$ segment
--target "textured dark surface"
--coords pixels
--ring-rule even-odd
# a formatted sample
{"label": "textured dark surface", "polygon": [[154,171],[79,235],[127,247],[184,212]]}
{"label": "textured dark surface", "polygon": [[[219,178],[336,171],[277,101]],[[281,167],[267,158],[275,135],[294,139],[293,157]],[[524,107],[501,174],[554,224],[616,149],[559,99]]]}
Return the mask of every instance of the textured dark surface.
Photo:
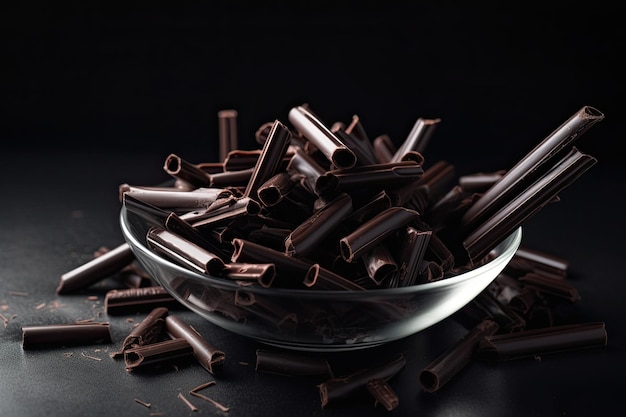
{"label": "textured dark surface", "polygon": [[[430,6],[348,6],[322,1],[299,7],[262,6],[257,2],[185,2],[185,6],[132,7],[118,10],[93,2],[60,5],[35,1],[1,6],[0,46],[5,63],[0,70],[0,152],[0,312],[9,322],[0,326],[0,416],[142,416],[223,415],[209,404],[187,394],[190,389],[213,378],[217,384],[203,392],[231,408],[228,416],[360,416],[375,415],[454,416],[590,416],[622,407],[626,359],[624,245],[626,189],[623,174],[623,126],[624,68],[620,53],[626,44],[620,8],[594,3],[586,8],[534,7],[491,9]],[[187,311],[176,312],[227,354],[223,375],[215,378],[193,360],[156,372],[126,372],[122,363],[109,357],[142,316],[106,316],[103,305],[104,293],[118,283],[107,279],[76,295],[54,294],[62,273],[86,262],[99,247],[120,245],[118,185],[125,182],[138,185],[157,184],[168,179],[161,166],[171,151],[193,162],[215,161],[217,153],[217,111],[227,108],[238,109],[242,147],[254,148],[253,133],[263,123],[277,119],[286,122],[289,108],[307,102],[328,124],[358,114],[371,138],[386,132],[399,145],[419,116],[443,118],[425,153],[428,164],[445,158],[459,168],[459,174],[507,168],[585,104],[599,108],[607,117],[578,141],[581,149],[598,158],[598,164],[562,193],[560,202],[547,206],[524,225],[523,244],[570,259],[570,278],[583,298],[567,312],[581,321],[606,321],[607,347],[500,363],[473,363],[436,394],[422,392],[418,382],[418,372],[466,331],[451,318],[404,340],[368,351],[328,356],[336,375],[404,352],[408,365],[391,383],[400,398],[400,406],[389,414],[366,395],[321,410],[316,379],[287,378],[254,371],[256,343],[225,332]],[[21,346],[21,326],[70,322],[92,318],[110,321],[114,344],[24,351]],[[183,392],[200,410],[192,413],[176,395]],[[135,399],[153,404],[148,410]]]}

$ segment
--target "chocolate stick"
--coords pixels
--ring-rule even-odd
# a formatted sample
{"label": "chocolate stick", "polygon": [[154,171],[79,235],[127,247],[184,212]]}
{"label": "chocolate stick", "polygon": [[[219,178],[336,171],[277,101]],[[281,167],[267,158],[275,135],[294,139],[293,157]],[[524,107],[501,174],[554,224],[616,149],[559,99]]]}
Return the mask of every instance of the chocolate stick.
{"label": "chocolate stick", "polygon": [[181,157],[172,153],[165,160],[163,168],[166,173],[177,179],[187,182],[193,187],[211,187],[211,182],[209,174]]}
{"label": "chocolate stick", "polygon": [[262,152],[258,159],[251,177],[244,192],[244,196],[256,199],[258,198],[257,193],[259,187],[266,181],[273,176],[278,173],[278,169],[287,150],[291,138],[291,134],[288,128],[276,119],[273,125],[268,137],[263,146]]}
{"label": "chocolate stick", "polygon": [[372,248],[398,229],[406,225],[420,216],[416,211],[400,207],[390,207],[377,215],[360,226],[354,231],[348,235],[340,239],[340,249],[342,257],[348,262],[352,262],[359,257],[365,252]]}
{"label": "chocolate stick", "polygon": [[157,188],[151,187],[132,186],[128,184],[119,185],[120,201],[123,201],[124,194],[129,194],[137,199],[160,208],[182,211],[183,210],[190,210],[207,207],[217,199],[233,194],[230,191],[220,188],[201,187],[190,191],[183,191],[177,188],[173,187],[166,188],[162,187]]}
{"label": "chocolate stick", "polygon": [[297,106],[290,110],[288,116],[289,120],[299,132],[323,154],[331,164],[338,168],[351,168],[356,164],[357,158],[353,151],[347,146],[328,128],[324,124],[319,118],[308,109],[303,106]]}
{"label": "chocolate stick", "polygon": [[570,153],[551,170],[504,206],[484,222],[464,239],[463,244],[472,262],[480,261],[494,247],[522,224],[525,220],[533,215],[598,161],[596,159],[573,148]]}
{"label": "chocolate stick", "polygon": [[237,123],[238,111],[231,109],[218,111],[219,152],[220,160],[224,160],[230,151],[238,148],[238,140]]}
{"label": "chocolate stick", "polygon": [[106,293],[104,303],[106,314],[119,314],[132,313],[140,311],[151,310],[158,307],[168,307],[181,306],[162,286],[154,286],[150,287],[117,289],[110,290]]}
{"label": "chocolate stick", "polygon": [[550,165],[551,161],[561,157],[564,149],[569,146],[591,127],[605,117],[599,110],[589,106],[584,106],[541,142],[510,169],[471,206],[463,215],[462,222],[465,228],[470,230],[483,221],[487,217],[504,205],[504,202],[511,200],[512,196],[519,193],[520,188],[526,188],[540,177],[545,167]]}
{"label": "chocolate stick", "polygon": [[352,212],[352,199],[347,193],[341,193],[315,212],[291,232],[285,240],[285,253],[291,256],[300,258],[306,256],[316,249],[322,240],[335,230]]}
{"label": "chocolate stick", "polygon": [[219,256],[168,230],[161,227],[155,226],[148,230],[146,238],[148,245],[153,249],[173,260],[178,263],[191,268],[200,273],[217,276],[224,270],[224,262]]}
{"label": "chocolate stick", "polygon": [[135,257],[128,243],[124,243],[109,251],[62,275],[58,286],[56,290],[56,294],[63,294],[85,288],[115,273],[120,271],[134,261]]}
{"label": "chocolate stick", "polygon": [[479,343],[484,337],[494,334],[498,329],[497,323],[491,320],[487,319],[479,323],[467,333],[464,337],[448,348],[424,368],[420,371],[418,379],[424,390],[428,392],[434,392],[440,389],[464,368],[470,361],[474,355]]}
{"label": "chocolate stick", "polygon": [[548,354],[579,349],[605,346],[607,342],[607,335],[604,322],[592,322],[586,323],[568,324],[489,336],[485,337],[479,344],[477,354],[479,358],[494,360],[509,360],[538,355]]}
{"label": "chocolate stick", "polygon": [[379,378],[387,380],[394,376],[403,369],[406,363],[406,359],[403,354],[398,354],[384,364],[362,369],[348,375],[339,377],[334,377],[318,385],[322,408],[333,402],[345,398],[350,395],[359,390],[365,390],[368,381]]}
{"label": "chocolate stick", "polygon": [[399,399],[397,395],[386,380],[382,378],[375,378],[368,381],[366,387],[368,391],[372,396],[375,400],[375,404],[381,403],[387,411],[391,411],[396,408],[399,404]]}
{"label": "chocolate stick", "polygon": [[231,262],[225,264],[223,274],[225,278],[236,280],[257,282],[261,286],[266,288],[271,287],[275,277],[275,265],[272,263],[241,263]]}
{"label": "chocolate stick", "polygon": [[115,358],[123,354],[126,350],[140,346],[155,343],[159,341],[164,331],[165,318],[168,313],[168,309],[165,307],[156,307],[130,332],[124,340],[120,352],[110,355]]}
{"label": "chocolate stick", "polygon": [[166,318],[166,331],[174,338],[183,338],[192,346],[194,355],[200,364],[211,373],[215,374],[223,364],[225,360],[225,354],[211,344],[193,328],[178,317],[169,314]]}
{"label": "chocolate stick", "polygon": [[107,322],[89,322],[85,323],[58,324],[46,325],[22,326],[22,345],[23,349],[29,349],[42,347],[61,346],[80,345],[103,344],[111,343],[110,324]]}
{"label": "chocolate stick", "polygon": [[365,288],[358,284],[316,263],[316,264],[311,265],[303,281],[305,286],[318,289],[333,290],[364,290]]}
{"label": "chocolate stick", "polygon": [[419,274],[419,267],[427,250],[432,235],[432,231],[422,231],[407,225],[402,241],[402,247],[400,255],[399,278],[399,286],[408,286],[416,284]]}
{"label": "chocolate stick", "polygon": [[416,121],[407,137],[394,154],[390,162],[396,162],[401,161],[406,154],[411,151],[416,151],[422,154],[425,149],[436,128],[441,121],[441,119],[427,119],[419,117]]}
{"label": "chocolate stick", "polygon": [[129,349],[124,352],[124,358],[126,366],[126,370],[131,371],[137,368],[171,361],[174,359],[193,355],[193,349],[190,343],[186,340],[182,338],[173,339],[161,341],[139,346]]}

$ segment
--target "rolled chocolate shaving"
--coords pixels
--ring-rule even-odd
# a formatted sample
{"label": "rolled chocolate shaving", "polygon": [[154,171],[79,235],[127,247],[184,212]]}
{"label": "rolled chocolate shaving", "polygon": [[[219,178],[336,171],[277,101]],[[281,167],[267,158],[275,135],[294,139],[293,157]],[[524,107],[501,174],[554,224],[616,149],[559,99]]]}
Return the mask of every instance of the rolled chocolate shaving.
{"label": "rolled chocolate shaving", "polygon": [[301,180],[300,183],[304,186],[311,192],[315,192],[315,184],[317,180],[325,171],[318,162],[301,148],[296,148],[285,170],[293,176],[299,176]]}
{"label": "rolled chocolate shaving", "polygon": [[276,119],[265,142],[261,153],[255,165],[254,170],[244,192],[244,196],[256,199],[258,198],[257,192],[260,186],[270,178],[278,173],[278,169],[286,152],[290,142],[291,134],[288,128]]}
{"label": "rolled chocolate shaving", "polygon": [[379,243],[398,229],[405,226],[420,216],[419,212],[401,207],[390,207],[364,223],[354,231],[348,235],[340,239],[339,243],[342,257],[348,262],[352,262],[356,259]]}
{"label": "rolled chocolate shaving", "polygon": [[112,342],[109,322],[80,322],[82,323],[59,324],[40,325],[22,326],[22,349],[28,349],[58,346],[69,346],[99,344],[107,344]]}
{"label": "rolled chocolate shaving", "polygon": [[284,197],[288,195],[295,185],[291,175],[287,171],[282,171],[271,177],[269,179],[259,186],[257,195],[260,201],[265,207],[270,207],[281,201]]}
{"label": "rolled chocolate shaving", "polygon": [[381,285],[390,275],[398,270],[398,265],[387,246],[380,244],[374,247],[364,254],[361,258],[363,261],[368,275],[376,285]]}
{"label": "rolled chocolate shaving", "polygon": [[165,319],[169,311],[167,307],[156,307],[128,334],[124,340],[120,351],[111,355],[114,359],[123,356],[124,352],[132,348],[155,343],[159,341],[164,333]]}
{"label": "rolled chocolate shaving", "polygon": [[368,381],[366,385],[367,390],[375,400],[375,404],[381,404],[387,411],[391,411],[399,405],[399,399],[396,393],[385,379],[381,378],[373,378]]}
{"label": "rolled chocolate shaving", "polygon": [[484,193],[498,181],[499,181],[506,172],[505,170],[497,170],[499,171],[485,173],[483,172],[474,173],[461,176],[458,180],[459,185],[464,192],[473,192]]}
{"label": "rolled chocolate shaving", "polygon": [[386,186],[392,185],[395,187],[412,182],[420,178],[423,173],[423,169],[420,165],[413,161],[400,161],[392,163],[368,165],[360,166],[348,169],[339,169],[327,171],[317,179],[315,186],[315,191],[318,195],[323,196],[331,195],[342,192],[354,192],[355,189],[364,188],[371,192],[381,191]]}
{"label": "rolled chocolate shaving", "polygon": [[180,264],[191,268],[200,273],[216,276],[220,275],[224,268],[224,262],[219,256],[168,230],[161,227],[155,226],[148,230],[146,238],[148,245],[159,253]]}
{"label": "rolled chocolate shaving", "polygon": [[423,153],[435,130],[441,121],[439,118],[433,119],[428,119],[419,117],[416,121],[407,137],[393,155],[390,162],[396,162],[401,161],[405,154],[411,151],[415,151]]}
{"label": "rolled chocolate shaving", "polygon": [[377,163],[376,159],[371,148],[371,143],[363,141],[354,135],[347,132],[342,128],[340,128],[333,132],[342,143],[343,143],[353,152],[356,157],[356,161],[355,165],[369,165]]}
{"label": "rolled chocolate shaving", "polygon": [[208,174],[210,187],[221,187],[226,188],[226,187],[243,189],[250,181],[254,172],[254,168],[247,168],[249,169],[235,170]]}
{"label": "rolled chocolate shaving", "polygon": [[532,216],[556,196],[560,192],[572,183],[598,161],[596,159],[573,148],[571,152],[558,163],[555,167],[517,196],[510,201],[467,236],[463,241],[463,245],[466,250],[471,261],[476,262],[483,258],[499,243],[522,224],[525,220]]}
{"label": "rolled chocolate shaving", "polygon": [[542,177],[546,167],[553,165],[553,161],[562,158],[563,151],[567,149],[576,140],[590,128],[598,122],[604,119],[604,115],[598,110],[589,106],[584,106],[536,146],[511,168],[468,209],[463,216],[462,223],[467,230],[471,230],[482,223],[496,211],[500,210],[503,206],[522,190],[528,188],[530,184]]}
{"label": "rolled chocolate shaving", "polygon": [[516,269],[523,270],[524,273],[536,270],[553,275],[564,277],[566,276],[569,265],[569,261],[561,257],[538,250],[534,248],[529,248],[522,245],[516,252],[512,260],[507,265],[507,269]]}
{"label": "rolled chocolate shaving", "polygon": [[341,193],[321,208],[315,211],[312,216],[303,222],[290,233],[285,240],[285,253],[291,256],[300,258],[308,255],[315,250],[322,240],[326,237],[351,214],[353,209],[351,197],[345,193]]}
{"label": "rolled chocolate shaving", "polygon": [[224,160],[230,151],[238,148],[238,136],[237,125],[238,111],[231,109],[226,109],[218,112],[218,126],[219,148],[219,152],[220,160]]}
{"label": "rolled chocolate shaving", "polygon": [[383,134],[376,137],[373,141],[374,154],[378,163],[387,163],[391,161],[397,149],[388,134]]}
{"label": "rolled chocolate shaving", "polygon": [[288,376],[319,376],[331,378],[333,374],[328,361],[324,358],[284,351],[263,349],[256,349],[256,362],[255,371],[264,372]]}
{"label": "rolled chocolate shaving", "polygon": [[132,371],[138,368],[164,363],[168,363],[175,359],[193,355],[193,349],[190,343],[186,340],[182,338],[177,338],[173,339],[161,341],[135,347],[124,351],[124,359],[127,371]]}
{"label": "rolled chocolate shaving", "polygon": [[193,328],[177,316],[169,315],[166,318],[166,331],[174,338],[183,338],[192,346],[194,356],[203,367],[213,375],[219,371],[225,360],[225,353],[215,347],[211,344]]}
{"label": "rolled chocolate shaving", "polygon": [[253,281],[266,288],[271,287],[276,274],[275,265],[272,263],[265,263],[261,264],[257,263],[241,263],[231,262],[225,264],[223,272],[224,277],[235,280],[249,281]]}
{"label": "rolled chocolate shaving", "polygon": [[118,272],[135,260],[135,256],[130,247],[127,243],[123,243],[115,248],[100,256],[94,258],[80,266],[65,273],[61,276],[60,282],[56,290],[56,294],[64,294],[85,288],[101,280]]}
{"label": "rolled chocolate shaving", "polygon": [[366,390],[368,381],[378,378],[388,380],[400,372],[404,367],[406,363],[406,357],[401,353],[382,364],[362,369],[348,375],[337,377],[333,377],[326,381],[318,385],[322,407],[325,407],[331,403],[345,398],[360,390]]}
{"label": "rolled chocolate shaving", "polygon": [[234,220],[242,217],[253,216],[259,213],[261,209],[259,204],[254,200],[248,197],[229,196],[217,200],[204,210],[198,210],[181,214],[180,218],[188,222],[192,227],[202,229],[216,229],[229,224]]}
{"label": "rolled chocolate shaving", "polygon": [[175,178],[189,183],[193,188],[202,187],[212,187],[211,183],[210,176],[204,171],[195,165],[173,153],[166,157],[163,168],[166,173]]}
{"label": "rolled chocolate shaving", "polygon": [[527,357],[581,349],[602,347],[607,345],[607,334],[604,322],[589,322],[585,323],[568,324],[489,336],[483,338],[478,347],[477,356],[482,359],[495,360],[509,360]]}
{"label": "rolled chocolate shaving", "polygon": [[306,287],[319,289],[342,290],[364,290],[365,288],[355,282],[345,278],[342,276],[316,263],[311,265],[307,272],[307,273],[303,282]]}
{"label": "rolled chocolate shaving", "polygon": [[230,192],[221,188],[202,187],[189,191],[184,191],[174,187],[144,187],[126,184],[119,185],[120,201],[123,201],[124,194],[129,194],[136,199],[160,208],[176,211],[183,211],[203,208],[207,207],[217,199],[231,194]]}
{"label": "rolled chocolate shaving", "polygon": [[263,150],[259,149],[250,150],[232,149],[223,160],[223,171],[238,171],[252,169],[254,168]]}
{"label": "rolled chocolate shaving", "polygon": [[399,265],[398,286],[408,286],[413,285],[417,282],[419,275],[419,268],[426,252],[432,235],[432,231],[422,231],[408,225],[404,232],[399,259]]}
{"label": "rolled chocolate shaving", "polygon": [[470,362],[474,355],[481,340],[487,336],[492,335],[498,331],[499,327],[495,321],[487,319],[482,321],[475,326],[463,337],[445,350],[436,358],[420,371],[418,379],[423,389],[427,392],[433,392],[437,391],[441,388],[462,370]]}
{"label": "rolled chocolate shaving", "polygon": [[288,114],[288,119],[300,133],[324,155],[331,164],[338,168],[351,168],[356,164],[357,160],[356,156],[352,150],[345,144],[329,129],[325,125],[318,117],[305,106],[298,106],[291,109]]}
{"label": "rolled chocolate shaving", "polygon": [[519,280],[522,284],[535,290],[543,294],[549,294],[572,302],[579,301],[581,297],[578,291],[570,282],[565,279],[557,278],[539,273],[532,272],[526,274],[519,278]]}
{"label": "rolled chocolate shaving", "polygon": [[117,289],[109,290],[105,296],[104,302],[105,312],[113,315],[149,311],[157,307],[180,308],[181,306],[172,295],[168,293],[166,289],[160,286],[154,286],[152,287]]}
{"label": "rolled chocolate shaving", "polygon": [[198,228],[194,227],[185,219],[173,212],[170,212],[162,223],[165,229],[179,237],[192,243],[197,246],[207,250],[216,255],[222,259],[226,259],[229,255],[224,246],[212,239],[210,239],[210,235],[200,232]]}
{"label": "rolled chocolate shaving", "polygon": [[523,317],[521,316],[507,304],[500,302],[492,292],[486,289],[461,309],[467,313],[479,317],[479,320],[489,319],[494,321],[498,324],[500,331],[518,331],[525,328],[526,323]]}

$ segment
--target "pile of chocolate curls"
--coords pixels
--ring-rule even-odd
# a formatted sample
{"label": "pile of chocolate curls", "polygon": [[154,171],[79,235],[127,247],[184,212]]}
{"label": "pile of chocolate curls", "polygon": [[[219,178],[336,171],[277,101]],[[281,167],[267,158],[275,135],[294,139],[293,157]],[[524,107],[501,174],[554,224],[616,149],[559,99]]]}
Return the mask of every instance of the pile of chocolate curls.
{"label": "pile of chocolate curls", "polygon": [[[159,213],[165,220],[164,227],[151,230],[146,243],[175,262],[182,259],[185,266],[213,276],[242,280],[256,280],[260,285],[349,291],[414,285],[437,280],[471,269],[485,261],[490,251],[596,163],[596,159],[575,147],[573,142],[604,116],[599,110],[585,105],[509,169],[495,172],[471,174],[457,178],[453,165],[443,161],[428,165],[423,153],[440,120],[419,118],[399,148],[384,134],[371,140],[356,114],[349,123],[325,124],[306,104],[292,108],[287,116],[292,128],[277,120],[263,124],[254,134],[260,150],[238,150],[237,111],[227,109],[218,113],[220,162],[193,163],[171,153],[162,166],[174,181],[165,186],[120,185],[120,199],[130,211]],[[425,391],[437,391],[472,359],[505,360],[566,350],[607,345],[604,323],[570,323],[553,313],[560,302],[576,302],[580,296],[567,280],[567,261],[523,246],[493,283],[455,316],[469,328],[468,334],[423,369],[418,378]],[[154,308],[146,323],[133,334],[118,355],[124,356],[130,369],[152,352],[154,361],[168,358],[166,346],[157,351],[146,348],[161,341],[154,340],[154,324],[169,326],[185,338],[185,325],[168,316],[166,306],[175,301],[135,264],[131,248],[124,244],[63,275],[56,293],[62,294],[79,290],[116,273],[134,281],[129,290],[114,290],[107,294],[107,308],[125,310]],[[401,354],[380,367],[357,371],[353,376],[333,377],[319,386],[323,406],[358,389],[366,389],[389,411],[399,403],[387,381],[405,365]],[[330,371],[327,363],[311,364],[303,357],[259,349],[257,369],[301,375],[303,365],[320,372]],[[205,358],[205,363],[223,362],[224,353],[206,343],[169,342],[172,352],[184,351]],[[181,240],[203,250],[187,252]],[[296,282],[289,278],[295,270],[303,277]]]}

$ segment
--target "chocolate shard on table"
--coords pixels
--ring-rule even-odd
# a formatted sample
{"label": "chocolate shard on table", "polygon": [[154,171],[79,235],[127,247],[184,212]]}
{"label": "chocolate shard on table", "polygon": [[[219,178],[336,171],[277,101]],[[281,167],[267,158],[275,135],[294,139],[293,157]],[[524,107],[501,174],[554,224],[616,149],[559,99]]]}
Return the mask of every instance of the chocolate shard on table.
{"label": "chocolate shard on table", "polygon": [[406,359],[404,355],[400,353],[383,363],[364,368],[343,376],[336,376],[329,379],[318,385],[320,395],[321,405],[323,408],[336,401],[345,399],[358,391],[366,391],[368,382],[373,379],[382,378],[380,379],[388,380],[396,375],[403,369],[406,364]]}
{"label": "chocolate shard on table", "polygon": [[182,307],[174,297],[168,293],[166,289],[160,286],[153,286],[151,287],[116,289],[110,290],[106,293],[104,303],[106,313],[116,315],[148,311],[158,307],[177,308]]}
{"label": "chocolate shard on table", "polygon": [[120,351],[112,354],[113,359],[123,356],[124,352],[132,348],[155,343],[161,340],[163,336],[165,327],[165,318],[169,312],[168,308],[164,307],[156,307],[128,334],[124,340]]}
{"label": "chocolate shard on table", "polygon": [[46,348],[62,346],[105,344],[112,343],[109,322],[80,322],[78,323],[38,325],[28,325],[22,327],[22,349]]}
{"label": "chocolate shard on table", "polygon": [[479,358],[490,360],[510,360],[581,349],[604,347],[607,343],[607,334],[604,322],[586,322],[584,323],[566,324],[503,334],[498,334],[485,337],[479,344],[477,354]]}
{"label": "chocolate shard on table", "polygon": [[482,339],[497,332],[500,328],[494,320],[486,319],[476,325],[454,344],[449,347],[420,371],[418,379],[423,389],[427,392],[434,392],[439,390],[463,369],[464,369],[474,356],[478,345]]}
{"label": "chocolate shard on table", "polygon": [[331,378],[333,375],[331,368],[327,360],[323,357],[308,355],[282,350],[273,350],[260,348],[256,350],[256,360],[255,371],[271,373],[288,376],[310,376]]}
{"label": "chocolate shard on table", "polygon": [[216,347],[208,341],[192,327],[184,321],[178,317],[170,314],[165,318],[166,326],[166,331],[174,338],[183,338],[193,347],[193,354],[202,367],[213,374],[219,372],[225,361],[225,353]]}
{"label": "chocolate shard on table", "polygon": [[134,261],[135,257],[128,243],[124,243],[100,256],[94,258],[80,266],[65,273],[61,276],[60,282],[56,290],[56,294],[64,294],[83,289],[95,283],[120,271]]}
{"label": "chocolate shard on table", "polygon": [[176,359],[193,355],[193,349],[190,343],[186,340],[182,338],[176,338],[174,339],[164,340],[148,344],[136,346],[126,350],[123,353],[126,366],[126,370],[131,371],[141,367],[153,366],[165,363],[170,363]]}

